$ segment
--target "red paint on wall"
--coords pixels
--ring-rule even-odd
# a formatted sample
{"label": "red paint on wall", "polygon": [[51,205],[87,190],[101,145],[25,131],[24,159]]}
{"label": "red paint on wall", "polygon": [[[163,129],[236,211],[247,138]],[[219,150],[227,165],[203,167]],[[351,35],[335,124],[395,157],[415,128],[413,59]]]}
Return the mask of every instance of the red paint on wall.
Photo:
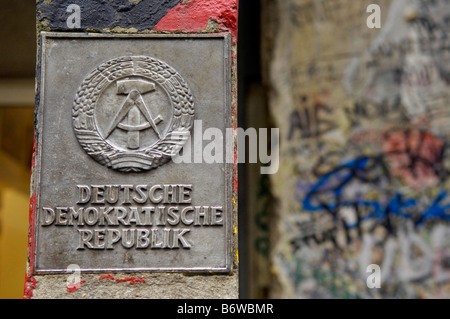
{"label": "red paint on wall", "polygon": [[117,279],[116,282],[130,282],[130,284],[133,284],[137,282],[144,283],[145,283],[145,280],[142,278],[127,277],[123,279]]}
{"label": "red paint on wall", "polygon": [[[28,265],[25,276],[24,292],[23,299],[30,299],[33,295],[33,291],[36,287],[36,279],[32,277],[33,270],[34,264],[34,242],[35,220],[36,194],[32,194],[30,199],[29,212],[29,217],[28,240]],[[32,173],[35,166],[35,159],[37,148],[37,141],[35,135],[33,146],[33,156],[31,161]]]}
{"label": "red paint on wall", "polygon": [[74,284],[70,283],[68,284],[67,291],[70,293],[74,292],[80,288],[82,284],[86,282],[87,281],[81,281],[79,282]]}
{"label": "red paint on wall", "polygon": [[[157,31],[180,32],[178,31],[191,32],[199,32],[205,30],[210,20],[214,21],[218,24],[220,31],[231,32],[233,45],[236,44],[237,38],[238,8],[238,0],[189,0],[187,1],[182,1],[168,12],[158,23],[153,29]],[[236,193],[238,189],[237,172],[236,168],[237,164],[237,149],[235,149],[233,175],[234,175],[233,188]],[[234,49],[231,61],[234,66],[236,62],[236,52]],[[233,117],[236,118],[236,110],[237,106],[233,104]],[[236,128],[236,123],[233,123],[235,130]],[[237,92],[233,90],[233,96]]]}
{"label": "red paint on wall", "polygon": [[399,131],[391,133],[387,136],[383,146],[383,152],[387,158],[391,174],[401,179],[409,186],[418,190],[422,190],[428,187],[435,186],[439,181],[439,171],[442,166],[442,158],[444,143],[440,138],[434,136],[428,132],[416,130],[408,130],[406,131]]}
{"label": "red paint on wall", "polygon": [[31,299],[33,295],[33,291],[36,287],[36,279],[33,277],[26,275],[25,285],[23,298],[26,299]]}
{"label": "red paint on wall", "polygon": [[[234,153],[233,174],[233,189],[237,197],[238,189],[238,174],[237,170],[238,160],[238,150],[237,143],[234,148]],[[233,103],[232,108],[232,115],[234,119],[237,119],[237,107],[236,103]],[[233,128],[234,132],[237,132],[237,121],[233,121]],[[236,53],[233,53],[232,59],[232,63],[234,64],[236,59]],[[235,87],[232,92],[232,96],[237,96],[237,92]]]}
{"label": "red paint on wall", "polygon": [[218,22],[220,30],[229,31],[233,34],[234,41],[237,34],[237,27],[238,7],[237,0],[222,0],[218,1],[204,0],[191,0],[186,2],[181,2],[167,13],[153,29],[157,31],[167,31],[174,32],[179,31],[194,32],[198,32],[206,29],[209,19]]}
{"label": "red paint on wall", "polygon": [[109,279],[114,280],[115,278],[111,275],[105,275],[103,276],[102,276],[98,279],[100,280],[105,279]]}

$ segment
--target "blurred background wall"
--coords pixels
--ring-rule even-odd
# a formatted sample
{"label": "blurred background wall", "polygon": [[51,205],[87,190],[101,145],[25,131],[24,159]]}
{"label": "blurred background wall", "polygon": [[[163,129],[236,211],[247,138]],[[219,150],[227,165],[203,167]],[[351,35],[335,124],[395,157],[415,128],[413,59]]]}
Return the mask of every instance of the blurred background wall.
{"label": "blurred background wall", "polygon": [[30,188],[30,179],[31,157],[33,148],[34,112],[35,34],[35,1],[27,0],[14,1],[0,0],[0,20],[2,24],[0,31],[1,48],[0,53],[0,298],[22,298],[23,290],[27,251],[28,221],[28,212]]}
{"label": "blurred background wall", "polygon": [[[270,297],[283,298],[448,298],[450,294],[450,245],[449,148],[450,16],[450,2],[440,0],[370,0],[278,0],[264,1],[263,46],[264,83],[268,89],[269,110],[275,126],[280,128],[280,171],[269,179],[275,203],[272,213],[270,262],[274,281],[270,287]],[[381,287],[372,289],[367,284],[369,264],[379,266],[381,271]],[[381,28],[372,28],[373,16],[366,9],[371,3],[379,6]]]}

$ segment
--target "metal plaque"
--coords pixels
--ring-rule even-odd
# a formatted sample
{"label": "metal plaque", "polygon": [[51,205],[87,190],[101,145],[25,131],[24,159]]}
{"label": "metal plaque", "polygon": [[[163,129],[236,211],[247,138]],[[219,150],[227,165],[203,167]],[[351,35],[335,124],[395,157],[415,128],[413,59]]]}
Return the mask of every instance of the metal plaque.
{"label": "metal plaque", "polygon": [[[174,271],[227,272],[231,270],[232,195],[232,167],[228,160],[202,161],[202,150],[211,141],[203,138],[202,132],[210,128],[224,134],[231,127],[230,40],[229,35],[153,35],[42,33],[41,40],[39,87],[40,99],[37,116],[37,149],[34,188],[36,200],[34,269],[36,273],[66,272],[68,265],[78,265],[82,271]],[[201,140],[193,152],[194,161],[173,161],[184,145],[189,147],[194,139]],[[224,154],[227,144],[222,142]]]}

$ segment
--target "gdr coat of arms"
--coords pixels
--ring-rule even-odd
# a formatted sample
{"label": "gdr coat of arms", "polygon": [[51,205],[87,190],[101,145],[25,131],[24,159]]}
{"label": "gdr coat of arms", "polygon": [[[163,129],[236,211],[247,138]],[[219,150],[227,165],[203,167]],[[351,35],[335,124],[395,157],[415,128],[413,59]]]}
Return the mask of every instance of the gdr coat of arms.
{"label": "gdr coat of arms", "polygon": [[77,138],[82,148],[99,163],[115,170],[126,172],[138,172],[150,170],[166,163],[177,154],[188,139],[194,118],[194,99],[187,83],[175,69],[160,60],[145,56],[125,56],[110,60],[100,65],[88,75],[82,83],[77,93],[72,110],[73,126]]}

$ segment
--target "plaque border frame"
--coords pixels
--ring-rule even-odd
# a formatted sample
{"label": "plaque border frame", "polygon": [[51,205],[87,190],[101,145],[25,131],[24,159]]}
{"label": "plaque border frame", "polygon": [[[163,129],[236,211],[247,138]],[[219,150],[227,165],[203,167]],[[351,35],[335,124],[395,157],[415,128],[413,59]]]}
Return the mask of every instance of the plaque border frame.
{"label": "plaque border frame", "polygon": [[[30,224],[33,228],[29,245],[32,249],[30,265],[32,275],[38,275],[67,273],[67,269],[37,269],[37,262],[39,229],[40,193],[42,150],[42,129],[44,117],[45,99],[45,68],[46,40],[50,38],[62,38],[73,39],[77,38],[118,39],[122,38],[133,39],[196,39],[200,38],[213,39],[223,39],[224,59],[224,82],[225,128],[232,128],[232,35],[226,32],[213,34],[209,33],[198,33],[164,34],[160,33],[140,34],[96,33],[86,32],[82,33],[41,31],[38,37],[40,41],[36,73],[36,80],[38,84],[36,88],[35,122],[36,142],[32,180],[32,188],[35,199],[34,211],[30,215]],[[136,273],[142,272],[153,273],[231,273],[233,269],[232,252],[233,224],[234,216],[232,200],[233,194],[233,163],[224,162],[224,189],[225,235],[225,267],[184,267],[162,268],[143,267],[131,268],[111,268],[79,269],[83,273],[98,273],[113,272]]]}

